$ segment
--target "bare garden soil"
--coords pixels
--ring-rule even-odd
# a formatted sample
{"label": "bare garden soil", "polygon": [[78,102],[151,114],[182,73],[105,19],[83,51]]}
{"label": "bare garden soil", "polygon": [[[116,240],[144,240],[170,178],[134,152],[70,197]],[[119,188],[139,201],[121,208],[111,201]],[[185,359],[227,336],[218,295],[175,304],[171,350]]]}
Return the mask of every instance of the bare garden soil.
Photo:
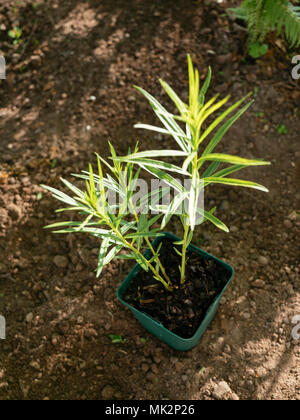
{"label": "bare garden soil", "polygon": [[[7,339],[0,341],[0,400],[28,399],[300,399],[300,342],[292,338],[293,318],[300,313],[299,244],[300,218],[299,82],[291,78],[291,57],[300,51],[290,51],[284,41],[271,34],[268,40],[271,50],[262,58],[255,61],[246,54],[246,30],[227,16],[225,9],[236,2],[181,0],[148,1],[136,0],[58,0],[38,2],[2,0],[0,7],[0,49],[7,62],[7,79],[0,81],[0,315],[5,316],[7,324]],[[125,154],[140,139],[140,149],[170,147],[170,138],[133,129],[135,122],[155,123],[155,119],[145,100],[133,88],[134,84],[142,86],[172,109],[158,82],[160,77],[170,83],[183,98],[187,98],[186,52],[191,53],[203,79],[210,64],[214,70],[210,95],[231,93],[230,104],[254,90],[255,103],[229,132],[217,150],[250,158],[259,156],[272,162],[272,166],[244,170],[241,177],[265,184],[270,190],[268,194],[258,191],[212,186],[205,197],[207,208],[217,207],[216,215],[230,227],[229,235],[208,225],[197,231],[193,243],[232,265],[237,273],[221,302],[217,316],[197,346],[187,353],[176,352],[146,332],[117,299],[116,290],[133,266],[128,263],[112,262],[97,280],[95,274],[99,242],[86,236],[58,236],[42,229],[44,225],[66,218],[54,212],[58,205],[39,185],[44,184],[60,187],[60,177],[71,179],[69,174],[86,169],[89,162],[95,162],[94,152],[108,157],[107,139],[111,140],[120,154]],[[16,26],[22,30],[21,38],[14,43],[7,33]],[[167,230],[182,237],[181,226],[173,219]],[[111,335],[122,335],[122,342],[113,342]]]}

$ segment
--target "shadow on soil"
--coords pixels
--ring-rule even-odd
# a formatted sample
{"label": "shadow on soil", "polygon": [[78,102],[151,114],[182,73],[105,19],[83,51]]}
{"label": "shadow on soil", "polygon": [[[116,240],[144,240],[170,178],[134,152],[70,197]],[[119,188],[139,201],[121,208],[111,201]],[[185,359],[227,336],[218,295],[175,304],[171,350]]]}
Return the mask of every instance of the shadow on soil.
{"label": "shadow on soil", "polygon": [[[83,238],[57,238],[42,230],[43,226],[54,219],[55,202],[45,195],[40,201],[32,188],[44,182],[57,186],[59,177],[85,168],[96,150],[107,156],[107,138],[114,138],[119,152],[124,154],[137,138],[132,127],[137,118],[149,121],[152,117],[147,105],[132,89],[134,82],[153,89],[154,79],[170,75],[180,64],[181,70],[175,83],[180,87],[185,79],[185,56],[188,49],[197,53],[199,38],[195,33],[203,23],[208,27],[214,19],[214,9],[204,9],[193,1],[125,1],[105,1],[68,1],[20,7],[13,13],[7,4],[2,6],[1,13],[8,16],[9,26],[17,22],[23,30],[23,42],[19,48],[12,48],[10,39],[3,32],[0,39],[9,58],[7,82],[1,82],[0,169],[8,173],[8,183],[0,186],[3,197],[0,202],[4,209],[8,202],[16,202],[21,210],[14,221],[10,218],[0,232],[0,247],[6,272],[0,273],[1,301],[0,313],[4,312],[8,322],[8,339],[0,348],[0,383],[2,369],[8,381],[0,390],[0,399],[29,398],[113,398],[117,399],[142,398],[154,399],[169,398],[191,399],[197,397],[200,388],[212,378],[221,379],[233,375],[232,389],[245,398],[257,398],[256,384],[271,383],[262,396],[268,398],[284,367],[289,364],[290,353],[283,352],[277,366],[255,380],[251,387],[239,383],[249,365],[256,371],[266,360],[270,349],[256,354],[255,349],[262,342],[271,342],[274,332],[272,320],[280,316],[280,306],[294,300],[280,291],[276,295],[276,305],[272,304],[272,287],[262,298],[258,295],[260,326],[266,323],[266,328],[254,329],[255,320],[249,319],[250,331],[231,306],[220,313],[197,348],[186,354],[178,354],[147,334],[116,301],[115,290],[130,267],[113,264],[100,280],[95,280],[96,248],[98,244]],[[259,248],[273,246],[276,235],[281,233],[282,214],[275,214],[272,208],[281,201],[263,196],[260,202],[252,192],[249,197],[238,191],[233,197],[223,191],[221,199],[230,200],[232,212],[246,211],[243,223],[249,223],[248,228],[239,228],[247,236],[241,241],[238,234],[233,234],[229,249],[219,248],[220,254],[238,268],[234,287],[227,297],[229,302],[245,295],[250,286],[248,277],[259,269],[251,256],[249,265],[240,262],[258,242]],[[257,224],[262,227],[265,219],[272,225],[263,244],[251,230],[251,220],[259,208],[264,219]],[[204,242],[213,248],[229,241],[223,234],[210,229],[211,239]],[[112,345],[108,335],[123,333],[128,340],[124,346]],[[52,262],[55,255],[66,255],[70,264],[58,269]],[[254,347],[251,357],[245,359],[242,349],[249,345]],[[210,32],[201,37],[203,43],[210,41],[212,36]],[[189,386],[183,376],[186,369],[191,375]],[[296,251],[289,254],[290,262],[297,260]],[[232,353],[224,354],[222,347],[228,344]],[[204,365],[207,373],[202,376],[198,373]],[[224,339],[218,348],[220,330]],[[267,303],[267,311],[263,311],[263,298]],[[207,62],[199,60],[201,66],[207,66]],[[209,201],[217,197],[210,192]],[[165,43],[171,51],[168,58]],[[230,317],[227,323],[221,314]]]}

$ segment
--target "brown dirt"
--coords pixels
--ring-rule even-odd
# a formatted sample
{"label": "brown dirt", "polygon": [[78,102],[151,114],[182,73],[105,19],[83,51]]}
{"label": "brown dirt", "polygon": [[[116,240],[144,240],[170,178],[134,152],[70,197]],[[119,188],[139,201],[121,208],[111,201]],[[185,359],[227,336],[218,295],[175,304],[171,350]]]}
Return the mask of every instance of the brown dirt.
{"label": "brown dirt", "polygon": [[[224,7],[230,4],[187,0],[170,1],[109,0],[33,2],[5,0],[0,5],[0,47],[7,60],[7,81],[0,81],[0,314],[7,319],[7,341],[0,341],[0,399],[285,399],[299,399],[300,350],[298,341],[292,339],[292,318],[300,313],[299,250],[300,168],[299,139],[299,83],[291,79],[291,55],[297,54],[286,49],[286,44],[270,36],[271,50],[263,59],[253,62],[245,53],[245,32],[224,15]],[[41,182],[58,187],[60,177],[86,168],[96,152],[108,155],[107,139],[112,139],[119,153],[126,153],[140,135],[142,148],[170,145],[168,139],[136,131],[132,127],[136,121],[155,122],[146,101],[133,90],[132,84],[141,85],[166,102],[157,80],[160,76],[171,83],[181,95],[187,88],[186,55],[190,51],[203,76],[210,63],[214,73],[211,93],[232,93],[232,102],[256,87],[256,103],[228,134],[219,150],[248,157],[263,157],[272,162],[272,167],[245,171],[243,177],[263,182],[271,193],[215,187],[211,188],[205,200],[210,206],[218,205],[218,214],[232,230],[228,235],[209,226],[196,234],[194,243],[231,264],[237,273],[226,294],[216,318],[197,347],[186,353],[177,353],[148,334],[116,299],[116,289],[131,268],[130,264],[112,263],[98,281],[94,276],[97,242],[86,237],[55,237],[41,227],[60,218],[54,212],[58,204],[40,189]],[[17,24],[22,30],[23,44],[14,46],[6,31]],[[127,340],[122,344],[112,344],[109,334],[121,335]],[[174,220],[167,229],[180,236],[181,230]],[[278,135],[277,125],[286,125],[289,134]]]}

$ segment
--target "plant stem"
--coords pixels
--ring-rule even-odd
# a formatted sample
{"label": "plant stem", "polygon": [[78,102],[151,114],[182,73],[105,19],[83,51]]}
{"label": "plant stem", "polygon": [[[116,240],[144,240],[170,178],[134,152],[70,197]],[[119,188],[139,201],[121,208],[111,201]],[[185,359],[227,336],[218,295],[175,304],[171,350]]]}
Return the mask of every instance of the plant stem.
{"label": "plant stem", "polygon": [[158,263],[162,273],[169,285],[171,282],[169,277],[166,273],[164,266],[162,264],[158,254],[157,254],[152,245],[148,237],[144,239],[146,239],[147,244],[149,247],[154,256],[156,256],[157,260]]}
{"label": "plant stem", "polygon": [[[182,250],[182,254],[181,275],[181,284],[184,284],[186,279],[185,280],[186,274],[186,264],[187,262],[186,257],[188,245],[190,230],[190,223],[186,223],[188,218],[186,215],[184,218],[184,236]],[[196,154],[192,164],[192,169],[191,173],[192,179],[194,176],[194,172],[197,171],[198,173],[198,156],[197,149],[195,150]],[[196,133],[195,138],[195,143],[197,140],[197,136],[201,135],[200,134],[200,130],[199,133]],[[191,132],[195,131],[193,130],[193,128]]]}
{"label": "plant stem", "polygon": [[[165,279],[170,286],[171,282],[170,279],[166,273],[164,266],[162,264],[158,254],[157,254],[152,245],[151,242],[148,237],[145,237],[146,242],[153,255],[154,256],[155,256],[159,265],[161,271]],[[139,221],[138,216],[135,210],[134,211],[134,215],[137,223],[138,225]],[[130,203],[133,209],[134,209],[134,205],[133,204],[131,199],[130,202]]]}
{"label": "plant stem", "polygon": [[[156,279],[162,283],[167,290],[172,291],[172,287],[170,285],[170,280],[167,282],[163,279],[159,273],[153,266],[144,256],[140,251],[127,241],[119,231],[119,230],[114,227],[109,220],[110,219],[107,219],[107,223],[109,224],[111,228],[114,232],[128,249],[129,249],[137,255],[138,259],[142,259],[148,267],[153,273]],[[153,249],[154,253],[156,252]]]}
{"label": "plant stem", "polygon": [[186,256],[188,244],[188,239],[190,227],[186,224],[184,227],[184,235],[182,251],[182,256],[181,275],[181,284],[183,284],[185,283],[186,265]]}

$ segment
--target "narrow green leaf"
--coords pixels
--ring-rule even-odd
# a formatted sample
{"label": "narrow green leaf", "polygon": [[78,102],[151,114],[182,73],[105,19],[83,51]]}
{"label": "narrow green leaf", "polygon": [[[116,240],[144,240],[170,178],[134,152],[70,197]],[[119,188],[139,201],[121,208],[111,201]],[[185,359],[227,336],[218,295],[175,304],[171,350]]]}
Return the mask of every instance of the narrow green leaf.
{"label": "narrow green leaf", "polygon": [[121,254],[115,257],[118,260],[136,260],[136,255],[132,253],[128,253],[130,254]]}
{"label": "narrow green leaf", "polygon": [[189,99],[190,109],[192,108],[193,104],[195,101],[194,94],[195,80],[195,76],[193,63],[190,54],[188,54],[188,64],[189,82],[189,88],[190,90],[189,95]]}
{"label": "narrow green leaf", "polygon": [[252,101],[247,104],[232,117],[221,127],[213,137],[204,151],[203,154],[204,155],[211,153],[219,143],[227,132],[231,127],[248,109],[253,103],[255,101]]}
{"label": "narrow green leaf", "polygon": [[113,173],[114,173],[114,169],[111,165],[110,166],[108,162],[97,153],[95,153],[97,158]]}
{"label": "narrow green leaf", "polygon": [[54,188],[44,185],[42,185],[42,187],[52,193],[54,198],[67,204],[72,206],[76,206],[78,205],[77,201],[76,201],[69,196],[62,192]]}
{"label": "narrow green leaf", "polygon": [[[103,173],[101,164],[101,160],[98,154],[97,156],[97,160],[99,179],[100,192],[101,202],[101,207],[105,207],[106,201],[107,198],[103,181]],[[95,185],[94,181],[94,177],[93,180],[93,185]]]}
{"label": "narrow green leaf", "polygon": [[139,220],[138,226],[138,230],[139,232],[143,231],[148,228],[147,221],[148,223],[147,219],[147,216],[145,214],[141,214]]}
{"label": "narrow green leaf", "polygon": [[[113,247],[107,254],[107,247],[105,251],[105,248],[106,244],[104,245],[103,246],[103,250],[100,249],[99,256],[100,262],[98,259],[97,277],[99,277],[104,267],[110,263],[113,259],[117,258],[117,254],[120,252],[123,247],[124,246],[120,245]],[[103,260],[101,260],[102,254],[102,252],[104,257]],[[107,240],[110,244],[110,240],[108,239]]]}
{"label": "narrow green leaf", "polygon": [[220,220],[215,216],[211,213],[210,212],[204,211],[203,216],[204,214],[205,219],[209,220],[212,223],[217,227],[222,230],[228,233],[229,231],[228,227]]}
{"label": "narrow green leaf", "polygon": [[247,181],[238,179],[234,179],[217,177],[209,177],[202,180],[206,183],[204,184],[213,183],[218,183],[228,185],[244,187],[251,188],[259,190],[266,192],[268,192],[268,189],[261,185],[250,181]]}
{"label": "narrow green leaf", "polygon": [[160,170],[156,168],[148,166],[142,166],[143,169],[154,175],[159,179],[179,192],[184,192],[184,189],[181,183],[176,179],[162,170]]}
{"label": "narrow green leaf", "polygon": [[184,245],[184,240],[182,240],[174,242],[174,245],[180,246]]}
{"label": "narrow green leaf", "polygon": [[152,150],[150,151],[141,152],[122,157],[118,157],[114,159],[116,160],[124,162],[136,161],[134,160],[136,159],[148,158],[169,157],[184,157],[188,155],[188,153],[186,152],[175,150]]}
{"label": "narrow green leaf", "polygon": [[[103,181],[104,187],[111,191],[113,191],[119,194],[122,194],[122,192],[120,188],[119,189],[119,185],[108,173],[107,178],[103,178]],[[72,174],[74,177],[85,180],[89,180],[89,173],[83,170],[81,174]],[[99,175],[98,177],[95,173],[93,176],[96,183],[99,183]]]}
{"label": "narrow green leaf", "polygon": [[84,205],[79,206],[78,204],[78,206],[74,207],[63,208],[55,210],[56,213],[64,212],[69,211],[79,211],[85,213],[89,212],[88,211]]}
{"label": "narrow green leaf", "polygon": [[262,160],[241,158],[233,155],[229,155],[225,154],[216,153],[214,154],[208,154],[204,156],[201,156],[198,161],[198,164],[201,164],[206,161],[213,161],[238,165],[249,166],[257,166],[270,165],[270,162],[267,162]]}
{"label": "narrow green leaf", "polygon": [[162,80],[160,80],[160,82],[163,88],[175,104],[180,113],[183,114],[187,112],[188,111],[187,107],[171,87],[167,83]]}
{"label": "narrow green leaf", "polygon": [[158,215],[157,215],[152,218],[148,221],[147,222],[147,229],[149,229],[163,216],[160,214]]}
{"label": "narrow green leaf", "polygon": [[137,230],[137,222],[135,221],[129,222],[126,220],[122,220],[121,218],[120,222],[121,228],[120,227],[120,232],[124,235],[130,230]]}
{"label": "narrow green leaf", "polygon": [[147,212],[149,207],[149,203],[151,203],[151,205],[154,205],[162,199],[165,195],[169,193],[169,187],[163,187],[165,188],[160,188],[149,193],[136,201],[136,207],[140,209],[141,209],[142,213],[143,211]]}
{"label": "narrow green leaf", "polygon": [[204,105],[200,111],[197,117],[197,125],[199,122],[203,117],[207,111],[207,110],[211,108],[217,99],[220,95],[221,94],[217,94],[207,102]]}
{"label": "narrow green leaf", "polygon": [[155,98],[142,88],[135,86],[138,91],[147,98],[151,105],[155,113],[163,124],[167,130],[174,132],[180,132],[183,136],[179,136],[172,134],[173,137],[176,142],[183,151],[188,151],[188,146],[187,142],[183,138],[185,134],[175,120],[175,115],[169,114],[166,110]]}
{"label": "narrow green leaf", "polygon": [[91,224],[89,223],[90,221],[94,216],[94,214],[89,214],[87,218],[82,222],[80,226],[77,227],[77,230],[80,231],[84,229],[86,227],[84,226],[88,226]]}
{"label": "narrow green leaf", "polygon": [[[82,225],[82,222],[74,221],[66,221],[62,222],[59,222],[51,224],[43,228],[46,229],[50,229],[54,228],[70,226],[73,227],[77,227]],[[95,222],[94,222],[86,224],[89,226],[92,226],[96,224]]]}
{"label": "narrow green leaf", "polygon": [[105,238],[102,242],[99,253],[98,260],[97,272],[96,276],[99,277],[104,267],[104,262],[106,257],[110,242],[108,238]]}
{"label": "narrow green leaf", "polygon": [[176,248],[175,247],[173,248],[176,253],[181,257],[182,257],[182,253]]}
{"label": "narrow green leaf", "polygon": [[220,166],[220,162],[216,161],[214,162],[212,162],[209,166],[204,172],[201,177],[202,178],[208,177],[212,175],[218,168]]}
{"label": "narrow green leaf", "polygon": [[187,246],[189,246],[190,245],[192,241],[194,236],[194,232],[192,230],[189,234],[187,241]]}
{"label": "narrow green leaf", "polygon": [[190,226],[191,230],[194,231],[196,225],[197,213],[197,209],[200,191],[199,180],[199,176],[198,171],[194,171],[192,177],[192,183],[190,192],[188,213]]}
{"label": "narrow green leaf", "polygon": [[[188,197],[188,192],[184,192],[186,193],[177,194],[165,211],[162,211],[166,214],[165,215],[162,221],[161,229],[164,229],[165,227],[169,222],[172,216],[177,212],[180,206],[182,211],[182,204],[184,200]],[[183,211],[179,212],[182,213],[182,212]]]}
{"label": "narrow green leaf", "polygon": [[220,108],[227,103],[230,97],[230,96],[225,97],[225,98],[209,108],[202,116],[197,125],[197,129],[198,131],[200,126],[201,127],[203,123],[209,116],[215,112]]}
{"label": "narrow green leaf", "polygon": [[136,124],[134,127],[134,128],[139,129],[145,129],[151,131],[157,132],[168,135],[181,137],[188,141],[188,139],[186,135],[184,133],[176,132],[171,129],[165,129],[158,127],[146,124]]}
{"label": "narrow green leaf", "polygon": [[237,108],[246,100],[253,94],[251,93],[250,93],[243,98],[230,107],[217,118],[212,122],[204,132],[200,138],[199,143],[200,145],[204,139],[224,120],[227,116]]}
{"label": "narrow green leaf", "polygon": [[199,105],[202,107],[204,104],[205,100],[205,96],[207,92],[211,82],[212,75],[212,71],[211,67],[209,67],[207,76],[205,81],[200,91],[199,96]]}
{"label": "narrow green leaf", "polygon": [[196,155],[197,157],[197,152],[192,152],[194,153],[190,154],[184,162],[183,166],[182,167],[184,171],[188,171],[189,166],[193,161],[195,158]]}
{"label": "narrow green leaf", "polygon": [[88,226],[85,227],[79,231],[77,227],[75,228],[68,228],[66,229],[53,232],[53,233],[57,234],[62,233],[88,233],[100,238],[106,238],[106,237],[110,238],[115,241],[119,241],[117,236],[115,234],[108,230],[97,228],[91,227],[87,227]]}
{"label": "narrow green leaf", "polygon": [[75,195],[81,198],[84,198],[85,196],[84,192],[83,192],[75,186],[68,181],[62,178],[60,178],[61,180],[67,188],[69,188],[73,193],[74,191]]}
{"label": "narrow green leaf", "polygon": [[195,78],[194,91],[193,95],[194,101],[192,107],[190,110],[192,113],[192,115],[196,116],[198,112],[199,108],[199,103],[198,98],[199,98],[200,80],[199,72],[196,68],[195,73]]}
{"label": "narrow green leaf", "polygon": [[125,236],[125,239],[133,239],[141,237],[155,237],[155,238],[159,237],[163,237],[164,235],[160,233],[157,233],[161,230],[159,229],[154,229],[150,231],[138,232],[136,232],[129,234]]}
{"label": "narrow green leaf", "polygon": [[[159,169],[161,169],[188,176],[189,174],[188,172],[177,166],[169,163],[157,160],[152,159],[140,158],[132,158],[132,162],[143,167],[149,167]],[[126,157],[122,157],[124,158],[118,158],[118,160],[125,162],[128,158]]]}
{"label": "narrow green leaf", "polygon": [[[214,177],[224,177],[230,174],[238,171],[242,169],[248,167],[244,165],[234,165],[223,169],[219,171],[214,174]],[[204,179],[206,176],[203,175]],[[207,177],[209,176],[211,175],[207,175]]]}
{"label": "narrow green leaf", "polygon": [[93,173],[93,169],[91,164],[89,164],[89,171],[90,177],[89,182],[90,180],[90,185],[91,193],[94,193],[96,190],[95,182],[94,180]]}

